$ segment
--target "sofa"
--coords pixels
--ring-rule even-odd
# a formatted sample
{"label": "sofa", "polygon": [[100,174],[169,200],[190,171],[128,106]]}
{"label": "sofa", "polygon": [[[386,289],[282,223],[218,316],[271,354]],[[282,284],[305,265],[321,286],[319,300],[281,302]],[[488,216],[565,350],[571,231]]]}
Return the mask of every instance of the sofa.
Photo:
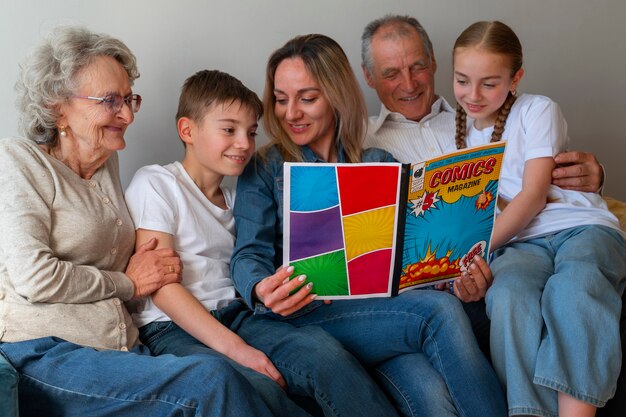
{"label": "sofa", "polygon": [[[626,345],[626,291],[622,298],[622,314],[620,322],[621,338],[623,357],[621,368],[621,373],[617,383],[617,388],[616,395],[607,404],[604,408],[598,410],[597,417],[626,417],[626,355],[624,354]],[[617,216],[620,222],[621,229],[626,233],[626,203],[609,197],[605,197],[609,210]]]}
{"label": "sofa", "polygon": [[[0,417],[18,417],[18,400],[17,389],[19,378],[18,374],[8,361],[0,353]],[[626,417],[626,356],[622,362],[621,373],[617,385],[617,391],[615,397],[608,402],[606,406],[598,411],[597,417]],[[619,218],[621,229],[626,232],[626,203],[607,197],[606,198],[607,204],[610,210]],[[621,324],[622,351],[626,345],[626,291],[622,299],[623,301]]]}

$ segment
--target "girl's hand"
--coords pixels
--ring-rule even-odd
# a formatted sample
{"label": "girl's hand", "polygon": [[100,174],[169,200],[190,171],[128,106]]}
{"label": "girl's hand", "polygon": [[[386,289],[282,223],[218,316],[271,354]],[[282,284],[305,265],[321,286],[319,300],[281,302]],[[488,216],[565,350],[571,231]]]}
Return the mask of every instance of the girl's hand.
{"label": "girl's hand", "polygon": [[242,365],[267,376],[276,382],[281,388],[285,389],[286,385],[285,381],[278,370],[267,356],[262,352],[245,343],[242,339],[241,342],[234,349],[230,349],[227,354],[229,358]]}
{"label": "girl's hand", "polygon": [[[314,300],[317,296],[310,293],[313,287],[313,283],[308,283],[304,285],[306,281],[306,276],[302,275],[290,280],[289,278],[293,272],[293,266],[279,268],[275,274],[267,277],[255,285],[254,292],[256,298],[275,313],[283,316],[287,316],[297,311]],[[295,293],[291,294],[294,290]]]}
{"label": "girl's hand", "polygon": [[486,292],[493,282],[493,275],[486,261],[481,256],[475,256],[473,261],[469,268],[469,273],[464,271],[461,276],[454,280],[454,293],[461,301],[466,302],[477,301],[485,297]]}

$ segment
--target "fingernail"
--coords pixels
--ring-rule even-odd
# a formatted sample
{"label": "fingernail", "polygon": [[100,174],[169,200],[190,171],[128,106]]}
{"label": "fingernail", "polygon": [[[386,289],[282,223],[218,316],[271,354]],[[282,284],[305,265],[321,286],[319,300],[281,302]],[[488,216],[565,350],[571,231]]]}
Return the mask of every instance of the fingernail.
{"label": "fingernail", "polygon": [[307,283],[306,287],[307,289],[311,289],[313,286],[313,282],[308,282],[310,283]]}
{"label": "fingernail", "polygon": [[287,267],[286,270],[288,273],[292,273],[294,270],[294,266],[291,266],[291,265]]}
{"label": "fingernail", "polygon": [[477,255],[475,255],[473,259],[475,261],[477,261],[481,258]]}
{"label": "fingernail", "polygon": [[312,294],[311,296],[310,294],[310,299],[313,300],[316,298],[317,298],[317,294]]}
{"label": "fingernail", "polygon": [[301,275],[297,277],[298,281],[303,282],[306,280],[306,275]]}

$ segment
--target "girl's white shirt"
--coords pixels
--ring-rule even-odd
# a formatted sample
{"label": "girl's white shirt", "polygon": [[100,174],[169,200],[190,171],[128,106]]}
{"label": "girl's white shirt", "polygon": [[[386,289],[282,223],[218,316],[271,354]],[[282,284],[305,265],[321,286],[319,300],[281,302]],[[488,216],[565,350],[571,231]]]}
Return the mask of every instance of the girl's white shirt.
{"label": "girl's white shirt", "polygon": [[[502,138],[507,144],[499,186],[499,195],[509,201],[521,191],[524,165],[527,160],[544,157],[552,157],[568,148],[569,141],[566,122],[558,105],[546,96],[524,94],[517,98],[506,121],[505,128]],[[511,241],[520,241],[543,236],[572,227],[586,225],[600,225],[620,230],[618,219],[607,208],[605,202],[599,194],[565,190],[551,184],[546,207]],[[473,127],[473,120],[468,117],[467,122],[468,127],[467,142],[468,147],[489,143],[493,127],[480,130]]]}

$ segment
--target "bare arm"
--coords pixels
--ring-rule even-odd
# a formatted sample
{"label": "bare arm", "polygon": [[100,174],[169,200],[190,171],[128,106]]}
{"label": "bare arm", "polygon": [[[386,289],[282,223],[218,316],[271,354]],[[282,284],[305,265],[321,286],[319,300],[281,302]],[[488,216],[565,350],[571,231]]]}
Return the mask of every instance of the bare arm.
{"label": "bare arm", "polygon": [[[517,234],[545,207],[554,163],[553,158],[537,158],[529,160],[525,164],[522,191],[512,200],[498,217],[495,222],[491,245],[491,251],[501,246]],[[483,258],[476,257],[470,268],[469,273],[465,272],[454,281],[454,293],[462,301],[466,302],[479,300],[484,297],[493,280],[493,276],[489,267]]]}
{"label": "bare arm", "polygon": [[503,245],[523,229],[546,205],[551,178],[551,173],[554,167],[554,162],[553,158],[544,158],[529,159],[524,166],[524,172],[522,185],[522,189],[512,200],[496,219],[491,244],[491,251],[492,251]]}
{"label": "bare arm", "polygon": [[[153,293],[152,297],[156,306],[169,316],[171,320],[188,333],[209,347],[223,354],[238,363],[266,375],[283,387],[285,383],[280,373],[264,353],[250,346],[240,337],[214,318],[195,296],[179,283],[175,283],[164,286]],[[143,229],[137,229],[136,245],[140,245],[153,239],[158,240],[158,248],[173,248],[173,236],[167,233]]]}
{"label": "bare arm", "polygon": [[604,182],[604,172],[603,168],[599,163],[596,157],[591,153],[572,151],[561,153],[555,156],[556,167],[552,173],[552,178],[553,184],[562,188],[585,192],[598,192]]}

